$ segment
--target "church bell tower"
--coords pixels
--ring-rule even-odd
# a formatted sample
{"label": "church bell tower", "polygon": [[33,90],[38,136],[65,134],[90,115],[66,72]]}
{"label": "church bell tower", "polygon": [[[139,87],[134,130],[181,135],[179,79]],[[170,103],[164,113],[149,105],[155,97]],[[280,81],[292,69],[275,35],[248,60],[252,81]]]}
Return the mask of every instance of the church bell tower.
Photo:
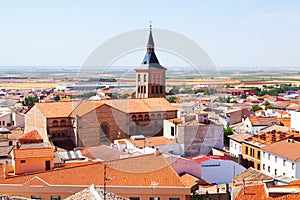
{"label": "church bell tower", "polygon": [[146,98],[165,97],[165,72],[167,69],[160,65],[160,64],[155,54],[155,49],[154,42],[152,34],[152,25],[150,25],[150,30],[149,37],[147,45],[147,51],[145,56],[140,66],[135,69],[136,73],[136,98]]}

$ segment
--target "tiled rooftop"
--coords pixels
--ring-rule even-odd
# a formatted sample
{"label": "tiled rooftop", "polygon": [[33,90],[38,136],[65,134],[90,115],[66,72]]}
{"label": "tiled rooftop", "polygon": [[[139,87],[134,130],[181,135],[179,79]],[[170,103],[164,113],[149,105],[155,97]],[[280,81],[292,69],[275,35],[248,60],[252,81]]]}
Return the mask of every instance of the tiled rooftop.
{"label": "tiled rooftop", "polygon": [[286,139],[266,146],[262,148],[262,150],[287,159],[292,161],[299,162],[300,160],[300,142],[295,141],[292,139]]}
{"label": "tiled rooftop", "polygon": [[15,149],[13,150],[14,158],[17,159],[35,158],[41,158],[50,157],[54,157],[54,153],[52,149],[53,148],[26,148],[22,149]]}

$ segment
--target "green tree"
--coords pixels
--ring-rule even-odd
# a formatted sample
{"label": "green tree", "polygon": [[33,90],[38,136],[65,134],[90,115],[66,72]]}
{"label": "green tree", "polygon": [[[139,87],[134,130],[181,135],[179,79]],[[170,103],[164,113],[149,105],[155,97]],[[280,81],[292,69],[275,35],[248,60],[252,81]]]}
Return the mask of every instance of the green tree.
{"label": "green tree", "polygon": [[265,106],[265,110],[273,108],[272,107],[272,106],[270,102],[266,101],[265,101],[263,105]]}
{"label": "green tree", "polygon": [[59,101],[61,99],[59,95],[56,95],[54,98],[55,101]]}
{"label": "green tree", "polygon": [[228,136],[233,134],[233,132],[232,128],[228,127],[224,129],[224,146],[228,147],[229,145],[229,140],[230,138]]}
{"label": "green tree", "polygon": [[136,92],[135,91],[131,94],[131,98],[136,98]]}
{"label": "green tree", "polygon": [[252,106],[250,110],[253,112],[255,112],[259,110],[263,110],[260,106],[256,105],[255,105],[253,106]]}
{"label": "green tree", "polygon": [[246,94],[242,94],[241,97],[242,99],[246,99],[247,97],[247,95]]}
{"label": "green tree", "polygon": [[119,97],[119,98],[124,99],[128,98],[130,95],[125,93],[123,95],[122,93]]}
{"label": "green tree", "polygon": [[25,106],[31,106],[35,104],[37,102],[39,102],[39,98],[35,96],[34,97],[30,96],[26,97],[25,98],[22,102],[22,105]]}
{"label": "green tree", "polygon": [[170,96],[168,99],[169,102],[171,103],[175,103],[175,100],[178,99],[174,96]]}

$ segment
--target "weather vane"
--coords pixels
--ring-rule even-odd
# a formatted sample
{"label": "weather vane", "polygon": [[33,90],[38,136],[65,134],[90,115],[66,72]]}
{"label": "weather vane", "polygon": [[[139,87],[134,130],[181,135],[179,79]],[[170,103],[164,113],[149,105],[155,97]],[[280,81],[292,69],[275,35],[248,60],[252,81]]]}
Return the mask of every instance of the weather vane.
{"label": "weather vane", "polygon": [[149,24],[150,30],[152,30],[152,21],[150,20],[149,22],[150,26]]}

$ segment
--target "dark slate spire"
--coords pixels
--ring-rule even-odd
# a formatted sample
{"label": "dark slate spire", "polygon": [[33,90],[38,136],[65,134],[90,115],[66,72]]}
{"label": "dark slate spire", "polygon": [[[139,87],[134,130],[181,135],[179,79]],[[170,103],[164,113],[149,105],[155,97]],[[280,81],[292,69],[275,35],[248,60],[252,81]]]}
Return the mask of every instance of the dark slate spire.
{"label": "dark slate spire", "polygon": [[152,34],[152,26],[150,23],[150,30],[147,46],[147,51],[145,56],[142,62],[142,64],[159,64],[159,62],[155,54],[154,49],[154,42]]}
{"label": "dark slate spire", "polygon": [[150,32],[148,42],[147,47],[153,47],[154,49],[154,43],[152,33],[152,25],[150,25]]}

